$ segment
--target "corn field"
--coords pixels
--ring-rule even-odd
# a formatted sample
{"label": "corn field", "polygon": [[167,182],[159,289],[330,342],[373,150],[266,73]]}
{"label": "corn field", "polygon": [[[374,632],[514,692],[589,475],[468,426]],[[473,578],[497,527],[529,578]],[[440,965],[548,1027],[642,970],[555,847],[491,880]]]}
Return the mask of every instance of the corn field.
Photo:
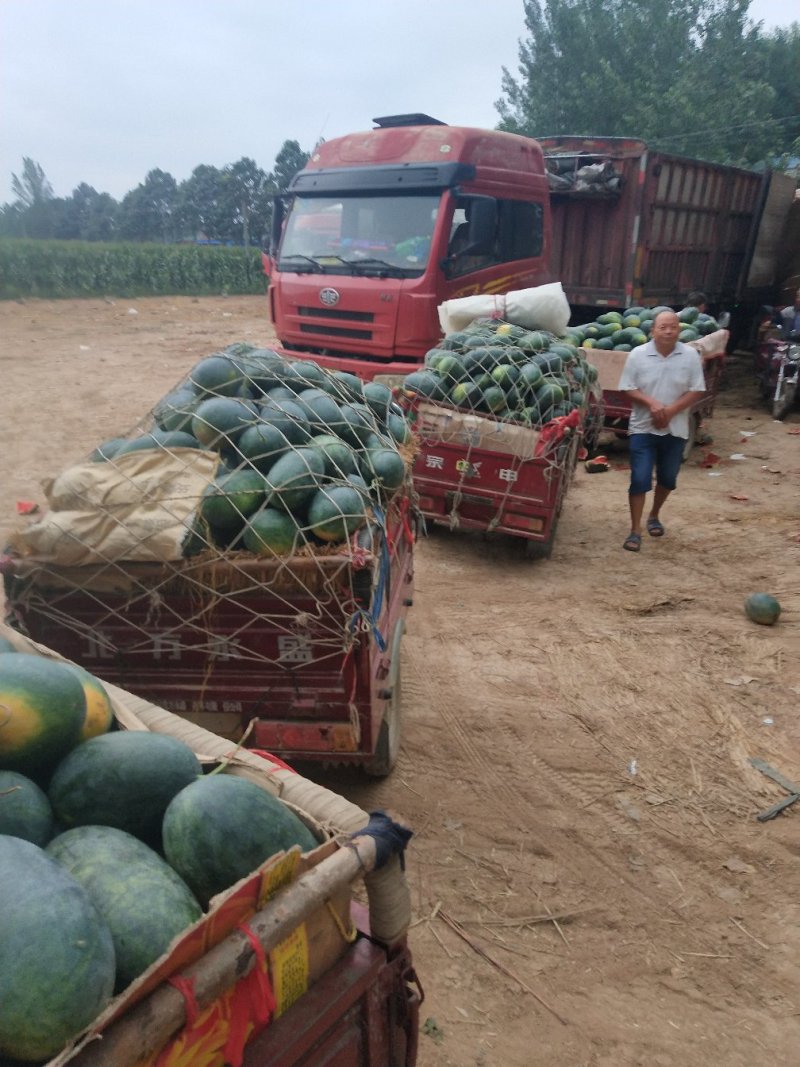
{"label": "corn field", "polygon": [[0,243],[0,299],[108,296],[125,297],[176,295],[262,294],[267,288],[259,248],[217,247],[187,245],[133,244],[46,240],[2,239]]}

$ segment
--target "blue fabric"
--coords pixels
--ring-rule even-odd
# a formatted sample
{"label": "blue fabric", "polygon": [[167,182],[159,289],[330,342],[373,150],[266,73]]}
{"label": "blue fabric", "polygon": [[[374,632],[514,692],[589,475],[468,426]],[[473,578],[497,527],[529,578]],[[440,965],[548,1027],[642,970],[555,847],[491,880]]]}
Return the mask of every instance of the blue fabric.
{"label": "blue fabric", "polygon": [[407,843],[413,835],[413,831],[397,823],[383,811],[379,810],[370,813],[369,821],[366,827],[355,832],[351,837],[370,836],[376,841],[376,869],[382,868],[394,853],[399,854],[401,866],[404,870],[404,854]]}
{"label": "blue fabric", "polygon": [[682,462],[683,452],[686,442],[683,438],[670,435],[662,435],[643,433],[629,436],[629,449],[631,472],[629,495],[640,495],[649,492],[652,488],[653,472],[655,468],[657,485],[669,490],[675,490],[678,473]]}

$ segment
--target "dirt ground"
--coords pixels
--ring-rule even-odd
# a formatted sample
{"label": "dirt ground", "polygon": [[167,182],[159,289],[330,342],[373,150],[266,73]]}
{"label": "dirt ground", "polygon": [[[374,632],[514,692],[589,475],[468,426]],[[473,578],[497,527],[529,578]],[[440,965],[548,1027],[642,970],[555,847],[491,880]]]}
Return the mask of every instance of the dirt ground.
{"label": "dirt ground", "polygon": [[[417,546],[417,588],[405,643],[403,747],[395,772],[380,784],[342,773],[317,777],[367,810],[388,806],[404,814],[416,830],[407,859],[415,913],[410,941],[425,995],[418,1067],[707,1067],[798,1067],[800,1050],[800,805],[763,824],[755,816],[787,794],[748,762],[758,756],[796,783],[800,777],[800,412],[776,424],[760,405],[745,357],[731,358],[711,429],[717,464],[702,466],[705,450],[696,450],[665,513],[666,538],[646,539],[638,556],[620,550],[626,526],[626,450],[620,447],[607,474],[578,473],[568,493],[552,559],[528,563],[519,543],[437,530]],[[140,418],[197,359],[236,339],[265,343],[271,336],[263,298],[0,303],[0,456],[0,535],[14,526],[16,501],[41,498],[39,483]],[[777,594],[784,610],[776,627],[755,626],[743,614],[744,597],[757,589]]]}

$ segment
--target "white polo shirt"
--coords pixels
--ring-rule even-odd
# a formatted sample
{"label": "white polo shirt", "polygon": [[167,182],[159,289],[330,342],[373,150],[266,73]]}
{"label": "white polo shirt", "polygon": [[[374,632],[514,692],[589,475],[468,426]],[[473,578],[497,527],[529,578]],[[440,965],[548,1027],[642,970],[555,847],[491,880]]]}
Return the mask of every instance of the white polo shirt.
{"label": "white polo shirt", "polygon": [[[618,386],[619,391],[636,389],[668,406],[688,391],[706,392],[706,388],[701,357],[695,349],[684,343],[678,341],[670,354],[664,358],[657,350],[654,341],[650,341],[635,348],[629,353]],[[665,428],[655,428],[649,408],[634,401],[629,421],[628,434],[647,433],[659,435],[670,435],[687,439],[689,435],[689,409],[684,409],[674,416]]]}

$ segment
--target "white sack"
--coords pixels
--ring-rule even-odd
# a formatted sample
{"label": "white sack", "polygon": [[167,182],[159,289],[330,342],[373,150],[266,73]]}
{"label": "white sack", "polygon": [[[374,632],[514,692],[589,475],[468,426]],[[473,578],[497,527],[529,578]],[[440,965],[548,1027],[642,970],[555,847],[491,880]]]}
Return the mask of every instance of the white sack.
{"label": "white sack", "polygon": [[438,312],[441,328],[445,335],[465,328],[477,318],[496,318],[530,330],[536,329],[550,332],[558,336],[563,335],[570,318],[570,308],[560,281],[535,287],[511,292],[504,294],[487,294],[449,300],[439,306]]}

